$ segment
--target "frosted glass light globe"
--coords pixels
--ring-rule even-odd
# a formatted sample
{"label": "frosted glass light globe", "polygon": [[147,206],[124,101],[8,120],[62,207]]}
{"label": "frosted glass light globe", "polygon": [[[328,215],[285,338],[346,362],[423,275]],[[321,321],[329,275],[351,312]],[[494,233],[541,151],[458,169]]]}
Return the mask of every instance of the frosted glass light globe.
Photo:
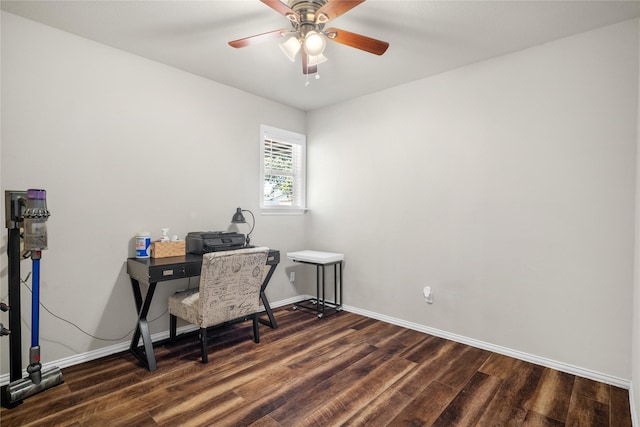
{"label": "frosted glass light globe", "polygon": [[316,56],[322,54],[326,46],[326,42],[323,36],[319,33],[315,31],[310,31],[305,35],[304,45],[305,51],[308,55],[312,56]]}
{"label": "frosted glass light globe", "polygon": [[295,58],[298,51],[300,50],[301,44],[295,36],[290,38],[286,42],[278,44],[285,54],[291,62],[295,62]]}

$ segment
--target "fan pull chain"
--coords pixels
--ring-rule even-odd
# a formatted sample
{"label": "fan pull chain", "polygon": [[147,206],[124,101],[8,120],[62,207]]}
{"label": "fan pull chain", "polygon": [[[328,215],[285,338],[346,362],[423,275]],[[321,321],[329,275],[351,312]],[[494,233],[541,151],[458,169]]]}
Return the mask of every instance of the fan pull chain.
{"label": "fan pull chain", "polygon": [[[307,54],[306,72],[305,74],[306,76],[305,87],[307,87],[310,85],[309,76],[309,62],[310,58]],[[317,80],[320,79],[320,76],[319,72],[316,71],[315,79]]]}

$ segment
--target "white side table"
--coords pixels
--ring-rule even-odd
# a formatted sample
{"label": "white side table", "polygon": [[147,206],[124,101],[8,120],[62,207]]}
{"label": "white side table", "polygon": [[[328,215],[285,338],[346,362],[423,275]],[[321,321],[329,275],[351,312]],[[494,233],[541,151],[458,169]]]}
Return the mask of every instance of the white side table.
{"label": "white side table", "polygon": [[[299,307],[316,312],[318,318],[322,318],[326,315],[337,312],[342,310],[342,292],[343,276],[342,271],[344,254],[309,250],[287,253],[287,257],[295,262],[316,265],[316,299],[312,298],[295,304],[293,307],[294,311]],[[325,295],[325,266],[334,266],[334,301],[327,301]]]}

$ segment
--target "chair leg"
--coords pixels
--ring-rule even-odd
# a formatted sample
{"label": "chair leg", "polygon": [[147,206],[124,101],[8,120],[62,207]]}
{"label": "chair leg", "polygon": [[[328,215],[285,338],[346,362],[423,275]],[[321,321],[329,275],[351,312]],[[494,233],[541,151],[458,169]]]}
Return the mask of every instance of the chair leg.
{"label": "chair leg", "polygon": [[176,336],[177,323],[177,319],[175,315],[170,314],[170,341],[172,342],[175,340]]}
{"label": "chair leg", "polygon": [[202,361],[204,364],[208,363],[207,344],[207,328],[200,328],[201,347]]}
{"label": "chair leg", "polygon": [[253,316],[253,327],[254,339],[255,343],[259,343],[260,342],[259,329],[259,316],[256,312]]}

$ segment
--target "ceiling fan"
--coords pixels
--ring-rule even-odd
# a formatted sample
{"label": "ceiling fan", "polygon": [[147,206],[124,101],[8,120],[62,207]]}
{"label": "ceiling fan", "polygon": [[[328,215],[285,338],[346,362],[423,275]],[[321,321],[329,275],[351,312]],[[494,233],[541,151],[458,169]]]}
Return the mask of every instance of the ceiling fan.
{"label": "ceiling fan", "polygon": [[286,41],[280,43],[280,47],[288,58],[294,62],[298,51],[302,50],[302,66],[304,75],[316,73],[318,64],[328,60],[323,54],[327,39],[352,47],[378,55],[382,55],[389,47],[389,43],[358,34],[335,28],[324,28],[328,22],[364,2],[364,0],[289,0],[288,5],[279,0],[260,0],[260,1],[288,18],[293,29],[281,29],[228,42],[233,48],[240,48],[274,39],[280,39],[290,36]]}

